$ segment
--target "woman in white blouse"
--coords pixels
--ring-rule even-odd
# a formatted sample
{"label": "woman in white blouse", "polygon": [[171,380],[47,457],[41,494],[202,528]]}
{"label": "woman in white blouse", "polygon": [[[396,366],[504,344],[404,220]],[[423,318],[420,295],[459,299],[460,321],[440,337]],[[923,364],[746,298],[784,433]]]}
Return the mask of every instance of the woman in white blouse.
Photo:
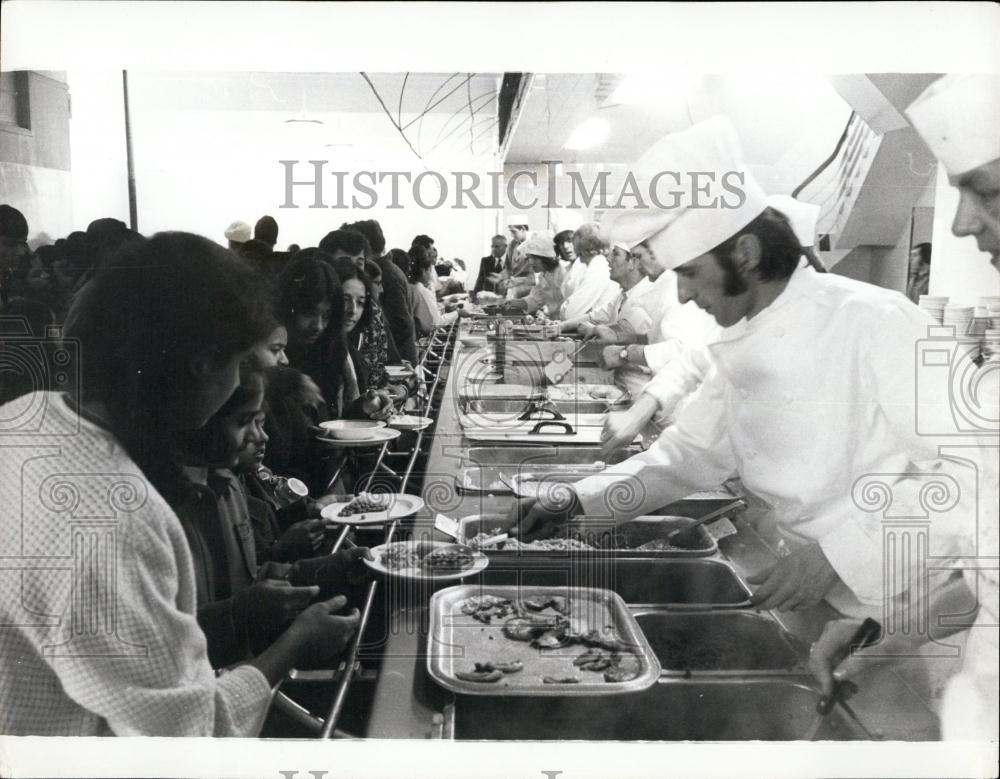
{"label": "woman in white blouse", "polygon": [[435,278],[433,255],[422,245],[414,245],[408,252],[410,260],[410,272],[409,279],[412,296],[411,301],[413,308],[415,325],[419,335],[428,336],[435,330],[450,324],[458,318],[458,311],[441,314],[432,286]]}

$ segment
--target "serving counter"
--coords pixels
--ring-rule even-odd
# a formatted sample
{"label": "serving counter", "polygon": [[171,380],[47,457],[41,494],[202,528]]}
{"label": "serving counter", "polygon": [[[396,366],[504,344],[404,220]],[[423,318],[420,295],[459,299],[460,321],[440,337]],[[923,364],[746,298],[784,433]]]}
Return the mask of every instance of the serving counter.
{"label": "serving counter", "polygon": [[[453,694],[431,681],[427,671],[428,604],[436,588],[427,583],[387,579],[380,581],[385,608],[373,613],[358,651],[359,667],[347,707],[363,713],[354,733],[369,738],[697,740],[795,740],[805,738],[814,724],[819,696],[807,667],[808,648],[834,613],[826,606],[790,613],[760,614],[750,609],[746,577],[774,563],[776,556],[766,539],[767,511],[750,497],[742,509],[726,516],[736,533],[721,538],[710,557],[665,559],[650,555],[602,555],[597,569],[581,572],[579,555],[492,554],[489,568],[470,584],[495,585],[566,585],[585,580],[621,594],[665,668],[656,683],[644,691],[613,696],[513,698]],[[514,503],[513,495],[459,489],[457,476],[475,462],[566,462],[593,462],[597,448],[563,445],[484,445],[465,438],[460,423],[459,394],[469,375],[483,366],[482,349],[456,338],[442,374],[436,424],[428,433],[421,494],[427,506],[417,517],[390,531],[404,537],[451,540],[435,527],[435,516],[507,515]],[[938,732],[928,685],[915,684],[887,666],[859,678],[859,692],[849,701],[856,718],[837,707],[818,730],[817,739],[936,739]],[[701,653],[740,654],[739,669],[687,667],[678,635]],[[681,502],[659,513],[696,517],[713,503]],[[385,532],[358,529],[357,543],[373,545],[383,542]],[[505,349],[517,351],[518,342],[506,342]],[[599,379],[588,366],[587,380]]]}

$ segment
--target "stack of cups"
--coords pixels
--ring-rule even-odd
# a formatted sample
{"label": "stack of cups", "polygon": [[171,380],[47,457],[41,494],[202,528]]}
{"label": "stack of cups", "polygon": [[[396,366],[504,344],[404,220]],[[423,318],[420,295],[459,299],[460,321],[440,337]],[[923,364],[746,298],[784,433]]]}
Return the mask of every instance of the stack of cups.
{"label": "stack of cups", "polygon": [[969,335],[975,311],[974,307],[948,303],[944,308],[942,323],[945,326],[953,326],[956,336],[964,336]]}
{"label": "stack of cups", "polygon": [[992,362],[1000,362],[1000,328],[990,328],[985,331],[982,346],[982,353],[984,360]]}
{"label": "stack of cups", "polygon": [[981,297],[979,301],[979,305],[985,308],[987,316],[991,321],[994,328],[1000,328],[1000,296],[992,297]]}
{"label": "stack of cups", "polygon": [[920,295],[918,306],[929,314],[938,324],[942,324],[943,318],[944,310],[950,299],[946,296],[940,296]]}

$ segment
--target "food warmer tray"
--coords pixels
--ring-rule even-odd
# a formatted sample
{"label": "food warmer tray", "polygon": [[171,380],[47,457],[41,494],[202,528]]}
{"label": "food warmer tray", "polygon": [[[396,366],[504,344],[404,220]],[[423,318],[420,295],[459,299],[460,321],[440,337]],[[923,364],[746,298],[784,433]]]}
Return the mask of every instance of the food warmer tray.
{"label": "food warmer tray", "polygon": [[[640,517],[613,527],[607,526],[586,528],[572,523],[567,527],[572,537],[589,542],[594,541],[595,550],[581,550],[586,554],[608,554],[618,558],[694,558],[711,557],[718,552],[717,542],[703,525],[696,529],[694,539],[680,547],[640,550],[636,548],[648,542],[663,539],[672,531],[692,524],[695,520],[683,517],[650,515]],[[456,542],[467,545],[478,533],[496,531],[507,532],[515,523],[508,514],[474,514],[460,520]],[[536,559],[567,555],[566,551],[538,549],[506,549],[485,547],[482,551],[492,558],[505,559]]]}
{"label": "food warmer tray", "polygon": [[[624,601],[611,591],[593,588],[493,586],[466,584],[438,591],[431,597],[427,660],[427,669],[431,678],[442,687],[458,694],[476,696],[541,696],[552,697],[610,695],[644,690],[654,685],[661,674],[660,665]],[[637,664],[635,677],[624,682],[606,682],[602,672],[584,671],[573,665],[573,660],[588,649],[579,643],[555,649],[536,649],[527,642],[509,640],[502,633],[503,619],[487,625],[460,611],[466,597],[492,595],[518,602],[562,596],[570,600],[570,621],[582,632],[612,627],[615,635],[631,651],[621,653]],[[522,671],[505,675],[497,682],[487,683],[458,679],[456,671],[472,670],[476,662],[508,662],[519,659],[524,666]],[[545,684],[542,676],[579,678],[579,683]]]}

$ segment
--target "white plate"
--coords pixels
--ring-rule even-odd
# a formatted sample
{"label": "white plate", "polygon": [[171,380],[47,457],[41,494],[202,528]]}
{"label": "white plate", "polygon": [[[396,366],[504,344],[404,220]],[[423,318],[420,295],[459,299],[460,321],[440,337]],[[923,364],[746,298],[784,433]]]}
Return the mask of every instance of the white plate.
{"label": "white plate", "polygon": [[376,429],[371,437],[360,440],[340,440],[324,436],[317,435],[316,439],[326,445],[341,448],[361,448],[375,446],[380,446],[401,436],[401,431],[397,429],[383,427]]}
{"label": "white plate", "polygon": [[364,440],[376,435],[378,430],[385,427],[385,422],[374,420],[367,420],[339,419],[330,421],[321,422],[319,426],[326,431],[326,437],[341,440]]}
{"label": "white plate", "polygon": [[324,507],[321,512],[322,518],[333,524],[348,525],[368,525],[383,524],[392,520],[407,517],[419,511],[425,504],[420,497],[407,494],[390,494],[392,500],[388,509],[383,511],[362,513],[342,517],[338,515],[340,511],[349,505],[351,501],[332,503]]}
{"label": "white plate", "polygon": [[388,425],[392,428],[400,430],[408,430],[417,431],[422,430],[433,424],[433,419],[429,417],[404,414],[391,417],[388,421]]}
{"label": "white plate", "polygon": [[401,545],[415,548],[419,546],[427,547],[428,553],[433,548],[458,545],[452,542],[430,541],[408,541],[374,546],[370,550],[373,560],[363,559],[364,564],[373,570],[391,577],[417,580],[440,581],[459,580],[479,573],[488,566],[489,560],[483,553],[469,549],[473,555],[473,563],[471,567],[461,571],[445,573],[431,573],[422,568],[406,568],[391,570],[385,567],[380,560],[382,554],[390,547],[396,547]]}
{"label": "white plate", "polygon": [[386,365],[385,368],[387,376],[391,379],[400,379],[407,378],[413,375],[413,370],[405,366],[399,365]]}

